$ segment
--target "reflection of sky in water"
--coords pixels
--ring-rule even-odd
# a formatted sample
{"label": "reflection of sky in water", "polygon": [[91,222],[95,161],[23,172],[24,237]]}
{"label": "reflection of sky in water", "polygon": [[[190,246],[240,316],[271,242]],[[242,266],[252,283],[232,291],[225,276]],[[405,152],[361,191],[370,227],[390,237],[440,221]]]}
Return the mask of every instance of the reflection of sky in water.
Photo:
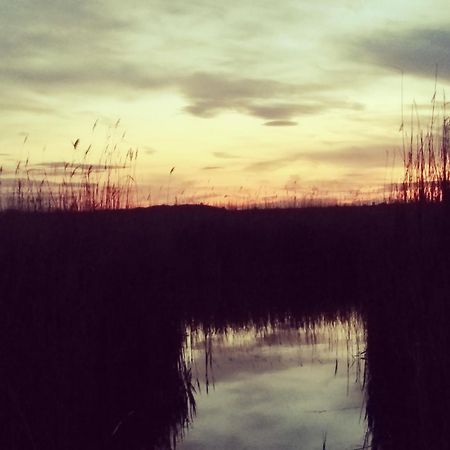
{"label": "reflection of sky in water", "polygon": [[[354,357],[364,349],[364,338],[361,324],[355,318],[348,323],[336,322],[332,324],[320,323],[313,328],[290,328],[285,325],[260,331],[253,327],[238,331],[228,330],[224,333],[216,333],[205,339],[204,333],[196,333],[186,352],[191,361],[194,385],[201,384],[196,396],[197,414],[183,441],[176,447],[184,450],[198,449],[322,449],[325,432],[328,449],[354,449],[362,445],[365,429],[362,384],[363,361]],[[212,357],[211,367],[205,367],[205,348]],[[209,393],[206,392],[205,378],[210,380]]]}

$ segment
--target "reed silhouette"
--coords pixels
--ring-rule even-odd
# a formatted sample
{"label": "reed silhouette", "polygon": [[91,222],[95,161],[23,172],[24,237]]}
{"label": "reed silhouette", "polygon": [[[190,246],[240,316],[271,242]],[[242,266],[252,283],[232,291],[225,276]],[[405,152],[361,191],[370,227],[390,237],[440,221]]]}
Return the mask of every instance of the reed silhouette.
{"label": "reed silhouette", "polygon": [[400,127],[403,142],[402,155],[404,174],[402,183],[393,185],[393,201],[414,202],[448,202],[450,189],[449,180],[450,125],[450,118],[447,114],[445,95],[441,105],[437,104],[436,85],[431,104],[431,113],[425,128],[422,127],[417,105],[413,104],[411,111],[410,131],[406,131],[406,124],[402,114],[402,122]]}
{"label": "reed silhouette", "polygon": [[0,411],[4,431],[0,435],[0,447],[9,449],[171,448],[195,411],[194,386],[182,356],[186,325],[222,328],[289,317],[301,321],[360,312],[367,324],[368,402],[367,413],[373,438],[372,449],[445,447],[445,419],[450,400],[446,381],[448,329],[449,212],[446,203],[416,203],[365,207],[349,207],[232,211],[217,208],[186,206],[115,211],[31,213],[12,211],[0,213],[0,291],[2,295],[0,369],[2,401]]}
{"label": "reed silhouette", "polygon": [[[54,211],[91,211],[107,209],[126,209],[137,206],[136,166],[139,150],[130,146],[125,149],[125,132],[119,128],[120,119],[114,125],[108,128],[106,140],[102,146],[91,144],[85,145],[78,137],[71,145],[70,153],[62,160],[50,162],[33,162],[29,156],[17,162],[14,171],[3,171],[3,166],[0,167],[0,209],[11,209],[23,211],[45,212]],[[97,120],[92,128],[92,135],[97,127]],[[23,146],[28,142],[28,136],[24,139]]]}

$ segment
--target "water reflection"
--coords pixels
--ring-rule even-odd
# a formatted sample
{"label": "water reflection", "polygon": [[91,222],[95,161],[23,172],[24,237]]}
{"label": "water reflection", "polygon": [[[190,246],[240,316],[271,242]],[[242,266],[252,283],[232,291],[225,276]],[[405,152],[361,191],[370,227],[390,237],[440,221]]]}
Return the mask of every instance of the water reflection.
{"label": "water reflection", "polygon": [[326,448],[353,449],[362,446],[366,430],[363,387],[365,372],[364,358],[365,338],[362,322],[356,314],[348,318],[331,321],[321,318],[298,325],[291,320],[273,322],[263,326],[253,323],[237,328],[229,326],[220,330],[198,327],[188,328],[185,349],[185,358],[190,367],[193,385],[197,388],[195,397],[197,414],[189,430],[183,438],[179,438],[177,446],[182,449],[219,449],[240,448],[271,449],[275,448],[294,449],[322,449],[326,440]]}

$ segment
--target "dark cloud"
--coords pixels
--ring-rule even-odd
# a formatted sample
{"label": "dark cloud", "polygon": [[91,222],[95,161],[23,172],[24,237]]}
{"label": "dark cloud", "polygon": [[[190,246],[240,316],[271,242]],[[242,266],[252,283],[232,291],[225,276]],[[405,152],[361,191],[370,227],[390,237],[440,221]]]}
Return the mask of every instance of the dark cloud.
{"label": "dark cloud", "polygon": [[203,167],[202,170],[208,171],[212,170],[216,170],[223,169],[223,166],[205,166],[207,167]]}
{"label": "dark cloud", "polygon": [[286,124],[291,117],[300,115],[315,114],[329,109],[327,103],[305,104],[280,103],[267,101],[263,104],[258,100],[247,100],[219,97],[220,93],[216,93],[216,98],[207,101],[200,99],[191,99],[195,102],[184,109],[194,115],[205,118],[213,117],[222,112],[229,110],[238,112],[271,121],[276,126],[277,122]]}
{"label": "dark cloud", "polygon": [[396,71],[403,71],[407,74],[413,74],[425,77],[435,77],[436,64],[438,68],[438,74],[440,78],[450,80],[450,31],[448,27],[437,29],[420,28],[396,31],[379,31],[369,36],[360,38],[357,42],[351,45],[351,56],[370,63],[382,66],[388,69]]}
{"label": "dark cloud", "polygon": [[275,121],[271,121],[264,123],[265,126],[276,127],[294,126],[298,125],[298,123],[293,121],[285,120],[273,120]]}
{"label": "dark cloud", "polygon": [[189,102],[185,110],[194,115],[205,118],[212,117],[224,111],[234,111],[271,121],[289,121],[294,116],[315,114],[332,109],[363,109],[362,104],[331,98],[323,93],[330,88],[317,83],[305,84],[295,84],[280,82],[268,79],[248,78],[241,78],[221,73],[196,73],[189,76],[175,80],[175,84]]}
{"label": "dark cloud", "polygon": [[164,88],[174,85],[175,81],[143,71],[139,66],[129,63],[99,57],[95,60],[83,59],[67,61],[63,58],[59,61],[49,66],[36,65],[31,62],[25,61],[17,62],[7,67],[0,68],[0,79],[14,86],[23,87],[33,92],[52,94],[61,93],[69,94],[75,92],[82,94],[107,95],[120,98],[129,97],[131,93],[142,94],[142,90],[152,90]]}
{"label": "dark cloud", "polygon": [[289,118],[293,115],[316,112],[324,106],[316,103],[309,104],[288,103],[279,99],[308,96],[320,88],[316,85],[296,85],[274,81],[269,79],[243,78],[217,73],[196,73],[177,81],[178,87],[189,103],[185,110],[192,114],[201,117],[212,117],[224,111],[230,110],[266,119],[280,119]]}
{"label": "dark cloud", "polygon": [[281,120],[290,118],[293,116],[313,114],[329,109],[327,104],[319,102],[312,104],[307,104],[278,103],[261,105],[248,105],[247,110],[249,114],[265,119],[277,119]]}
{"label": "dark cloud", "polygon": [[[236,100],[243,99],[255,99],[271,98],[275,95],[282,94],[294,94],[301,87],[268,79],[248,78],[233,77],[229,75],[217,73],[216,74],[199,72],[185,78],[182,83],[182,88],[187,97],[206,101],[217,96],[219,98]],[[311,86],[306,87],[310,90]],[[317,87],[312,85],[315,89]]]}

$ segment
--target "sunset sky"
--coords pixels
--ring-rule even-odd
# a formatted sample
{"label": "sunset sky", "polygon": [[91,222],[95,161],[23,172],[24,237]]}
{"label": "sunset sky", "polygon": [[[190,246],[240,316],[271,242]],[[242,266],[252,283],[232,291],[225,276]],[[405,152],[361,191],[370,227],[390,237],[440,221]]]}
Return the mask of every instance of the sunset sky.
{"label": "sunset sky", "polygon": [[261,198],[283,193],[307,195],[314,187],[329,195],[382,186],[398,176],[391,168],[394,156],[400,164],[402,76],[405,114],[409,116],[413,100],[424,115],[434,92],[435,67],[437,63],[439,95],[450,83],[450,8],[447,0],[416,1],[360,0],[349,1],[263,0],[129,0],[0,0],[0,159],[5,178],[16,162],[29,156],[33,164],[50,166],[73,158],[73,141],[80,139],[79,152],[91,144],[100,151],[108,140],[124,148],[138,148],[137,177],[142,196],[149,191],[153,202],[174,201],[175,196],[188,201],[220,201],[226,195],[235,198]]}

